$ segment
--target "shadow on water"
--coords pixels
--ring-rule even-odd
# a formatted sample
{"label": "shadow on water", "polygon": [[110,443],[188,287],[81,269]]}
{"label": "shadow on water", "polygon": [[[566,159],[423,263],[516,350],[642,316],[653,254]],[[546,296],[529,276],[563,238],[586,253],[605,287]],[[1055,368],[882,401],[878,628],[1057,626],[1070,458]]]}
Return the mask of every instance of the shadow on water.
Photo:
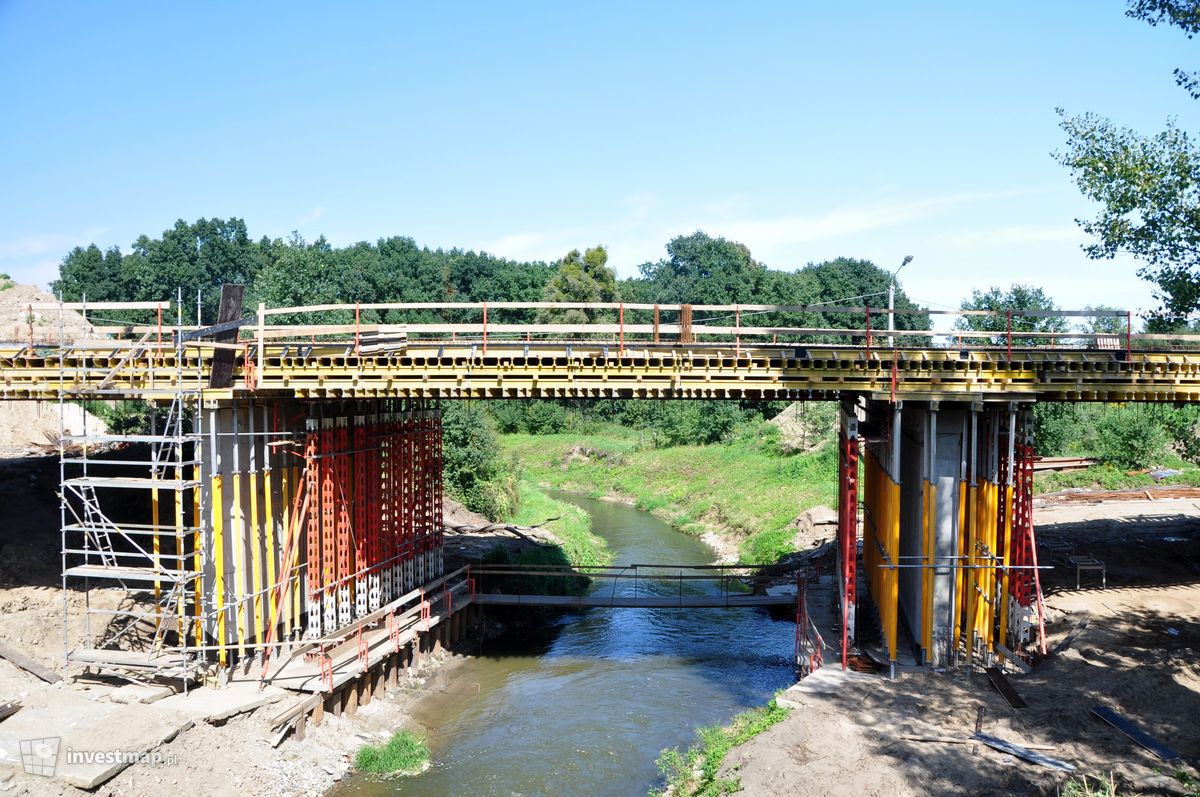
{"label": "shadow on water", "polygon": [[[480,655],[455,670],[447,689],[421,698],[411,708],[414,719],[426,727],[434,758],[433,768],[417,778],[381,781],[357,776],[339,792],[344,794],[461,795],[643,795],[658,777],[655,762],[661,748],[691,743],[695,726],[722,722],[746,707],[764,703],[774,691],[792,682],[793,626],[757,609],[658,610],[615,608],[560,615],[547,626],[524,630],[485,643]],[[596,532],[606,538],[618,564],[637,563],[707,564],[713,552],[697,540],[678,533],[658,519],[628,507],[567,495],[558,496],[590,512]],[[686,590],[720,590],[715,582],[688,582]],[[591,590],[611,590],[613,585],[596,582]]]}

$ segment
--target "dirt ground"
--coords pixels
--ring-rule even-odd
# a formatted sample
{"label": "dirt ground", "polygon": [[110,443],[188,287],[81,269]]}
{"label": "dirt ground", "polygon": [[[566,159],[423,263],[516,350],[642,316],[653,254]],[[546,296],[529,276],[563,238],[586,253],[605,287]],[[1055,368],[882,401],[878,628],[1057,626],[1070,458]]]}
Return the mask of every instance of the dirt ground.
{"label": "dirt ground", "polygon": [[[857,681],[832,694],[812,695],[786,720],[728,755],[722,775],[740,777],[747,795],[1055,795],[1070,775],[1021,761],[980,744],[916,741],[902,737],[968,739],[983,708],[982,732],[1020,744],[1046,747],[1038,751],[1077,766],[1077,775],[1114,775],[1122,793],[1191,794],[1172,774],[1179,768],[1194,775],[1200,754],[1200,580],[1200,502],[1145,500],[1097,504],[1040,502],[1034,511],[1039,537],[1074,546],[1074,554],[1089,554],[1106,563],[1108,587],[1101,590],[1099,574],[1083,573],[1081,590],[1060,559],[1045,580],[1048,644],[1051,649],[1086,617],[1087,625],[1069,647],[1025,674],[1010,674],[1010,681],[1030,707],[1012,709],[980,673],[919,671],[901,674],[896,680]],[[1182,754],[1183,761],[1168,765],[1089,712],[1096,705],[1107,705]]]}
{"label": "dirt ground", "polygon": [[[236,793],[248,795],[308,795],[326,792],[349,771],[353,754],[361,745],[382,740],[411,723],[404,707],[412,697],[427,689],[427,680],[440,672],[443,678],[462,656],[448,653],[436,660],[427,656],[428,669],[402,682],[399,690],[360,708],[355,718],[327,716],[319,728],[310,724],[304,741],[289,739],[275,749],[269,719],[297,698],[280,690],[267,706],[226,717],[203,718],[201,711],[190,725],[158,748],[166,765],[135,764],[93,791],[84,791],[55,779],[25,773],[18,764],[17,750],[0,750],[0,794],[63,795],[129,795],[133,797],[156,797],[185,784],[203,784],[205,793]],[[58,684],[48,684],[0,658],[0,705],[16,698],[28,706],[22,712],[57,706],[112,711],[115,725],[138,725],[150,722],[152,712],[184,696],[180,695],[149,704],[119,705],[124,680],[86,676],[80,668],[64,668],[63,607],[59,530],[57,456],[22,456],[0,460],[0,502],[6,518],[0,524],[0,642],[64,676]],[[528,545],[509,533],[497,530],[482,534],[447,534],[447,565],[497,545]],[[72,589],[66,592],[68,627],[72,640],[83,640],[84,594]],[[449,525],[481,525],[487,521],[447,500],[444,517]],[[120,589],[93,589],[89,595],[93,608],[114,608],[127,597]],[[21,717],[21,712],[0,723],[0,737],[5,725]],[[0,445],[4,438],[0,418]],[[182,703],[185,717],[190,709]]]}

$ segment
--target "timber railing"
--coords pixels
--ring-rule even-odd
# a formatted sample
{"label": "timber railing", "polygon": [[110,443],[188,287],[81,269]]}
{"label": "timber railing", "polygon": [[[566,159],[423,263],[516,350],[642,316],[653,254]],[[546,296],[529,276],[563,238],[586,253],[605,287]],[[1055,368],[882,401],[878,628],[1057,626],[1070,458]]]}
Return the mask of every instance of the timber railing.
{"label": "timber railing", "polygon": [[[476,344],[483,353],[489,345],[578,342],[614,344],[619,350],[637,345],[758,347],[762,345],[795,344],[873,349],[912,348],[1003,350],[1051,349],[1142,350],[1200,350],[1200,334],[1134,332],[1135,313],[1128,310],[978,310],[890,309],[865,306],[826,305],[489,302],[342,303],[273,308],[260,303],[255,314],[214,326],[184,325],[179,302],[30,302],[5,305],[10,321],[0,338],[12,344],[25,344],[25,354],[68,340],[91,350],[128,350],[134,341],[148,350],[187,348],[228,349],[260,355],[267,346],[352,345],[355,354],[380,353],[419,343]],[[888,320],[923,319],[941,317],[986,328],[889,329]],[[1023,330],[1023,322],[1048,319],[1094,319],[1091,330]],[[109,316],[134,311],[146,317],[142,322],[126,322]],[[213,342],[212,336],[237,331],[235,342]]]}

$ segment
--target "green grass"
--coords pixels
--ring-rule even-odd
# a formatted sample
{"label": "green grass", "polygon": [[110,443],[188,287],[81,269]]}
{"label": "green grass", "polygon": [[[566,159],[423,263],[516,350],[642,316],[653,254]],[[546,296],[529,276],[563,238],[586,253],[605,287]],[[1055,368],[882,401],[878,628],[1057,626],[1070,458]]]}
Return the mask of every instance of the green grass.
{"label": "green grass", "polygon": [[359,772],[380,773],[415,774],[423,770],[430,758],[430,751],[423,738],[413,731],[403,730],[398,732],[387,742],[383,744],[363,746],[357,753],[355,759],[355,767]]}
{"label": "green grass", "polygon": [[[736,715],[729,724],[722,726],[708,726],[697,729],[697,741],[684,751],[674,748],[664,750],[656,763],[673,796],[681,797],[713,797],[740,791],[740,783],[737,778],[718,779],[717,775],[728,752],[781,721],[789,715],[790,709],[780,706],[772,699],[766,706],[751,709]],[[665,791],[651,790],[650,795],[661,795]]]}
{"label": "green grass", "polygon": [[[594,497],[613,496],[631,500],[638,509],[651,512],[683,531],[695,534],[710,530],[740,539],[742,560],[752,564],[773,562],[790,548],[791,534],[785,530],[801,511],[819,505],[836,506],[836,450],[831,446],[811,454],[780,456],[762,439],[747,433],[726,444],[655,449],[636,431],[607,425],[591,435],[567,434],[537,436],[518,434],[500,436],[504,452],[519,456],[527,480]],[[595,452],[585,458],[568,456],[578,446]]]}
{"label": "green grass", "polygon": [[[580,508],[548,496],[535,485],[524,479],[518,486],[519,508],[515,515],[506,519],[511,523],[528,526],[538,524],[552,517],[561,517],[544,526],[561,540],[561,548],[567,562],[576,566],[596,566],[608,564],[613,559],[605,541],[592,532],[590,516]],[[545,561],[524,561],[515,563],[536,564],[554,563]]]}
{"label": "green grass", "polygon": [[1181,485],[1200,486],[1200,469],[1181,460],[1175,460],[1162,467],[1184,471],[1179,475],[1157,480],[1144,473],[1130,473],[1109,465],[1099,465],[1079,470],[1040,474],[1035,477],[1035,493],[1041,494],[1055,492],[1072,488],[1111,490],[1152,487],[1158,485]]}

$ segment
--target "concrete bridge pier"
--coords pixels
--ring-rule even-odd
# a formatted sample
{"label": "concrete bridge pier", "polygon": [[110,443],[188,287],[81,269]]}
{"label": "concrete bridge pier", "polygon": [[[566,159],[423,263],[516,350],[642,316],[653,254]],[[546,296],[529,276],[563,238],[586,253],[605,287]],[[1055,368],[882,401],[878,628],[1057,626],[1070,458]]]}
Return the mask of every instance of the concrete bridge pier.
{"label": "concrete bridge pier", "polygon": [[[899,663],[952,667],[962,662],[989,666],[1004,649],[1016,650],[1029,641],[1040,598],[1033,555],[1031,404],[1011,402],[892,401],[860,399],[843,401],[839,528],[839,561],[845,617],[854,617],[856,576],[851,561],[858,468],[854,461],[861,450],[862,514],[862,575],[877,619],[884,659],[894,668]],[[847,642],[857,635],[853,620],[844,623]]]}

